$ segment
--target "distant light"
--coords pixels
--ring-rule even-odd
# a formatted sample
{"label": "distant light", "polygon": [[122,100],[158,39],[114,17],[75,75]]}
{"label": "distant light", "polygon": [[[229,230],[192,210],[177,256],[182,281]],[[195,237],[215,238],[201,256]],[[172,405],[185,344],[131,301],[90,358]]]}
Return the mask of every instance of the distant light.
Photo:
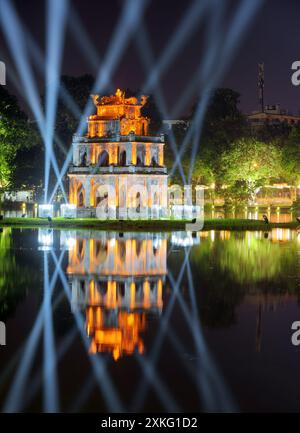
{"label": "distant light", "polygon": [[198,237],[193,237],[192,233],[190,232],[180,232],[172,234],[171,240],[171,244],[180,247],[186,247],[196,245],[200,243],[200,238]]}
{"label": "distant light", "polygon": [[60,232],[60,247],[69,251],[69,250],[73,250],[76,245],[76,231],[72,230],[70,231],[64,230]]}
{"label": "distant light", "polygon": [[61,204],[60,208],[61,214],[62,217],[67,218],[76,218],[77,214],[77,208],[75,204]]}
{"label": "distant light", "polygon": [[161,240],[157,238],[154,238],[153,241],[153,248],[157,249],[159,248],[161,244]]}
{"label": "distant light", "polygon": [[52,204],[41,204],[43,205],[39,205],[38,210],[38,216],[41,218],[46,218],[50,217],[52,218],[54,213],[53,206]]}
{"label": "distant light", "polygon": [[50,250],[53,244],[53,229],[43,228],[39,228],[38,233],[38,241],[39,245],[40,245],[38,249],[44,251]]}
{"label": "distant light", "polygon": [[116,242],[115,238],[111,238],[109,241],[110,246],[113,247],[115,246],[115,240]]}

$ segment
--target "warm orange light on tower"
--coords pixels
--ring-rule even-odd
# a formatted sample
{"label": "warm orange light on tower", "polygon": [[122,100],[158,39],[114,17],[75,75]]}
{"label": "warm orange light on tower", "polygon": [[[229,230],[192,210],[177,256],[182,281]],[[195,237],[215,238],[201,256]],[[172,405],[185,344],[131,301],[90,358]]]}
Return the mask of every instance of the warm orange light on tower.
{"label": "warm orange light on tower", "polygon": [[104,137],[114,132],[123,135],[127,135],[132,132],[143,136],[148,135],[149,129],[149,119],[141,115],[141,109],[145,104],[147,100],[147,96],[141,96],[140,100],[135,97],[126,98],[124,91],[118,89],[114,95],[101,97],[98,95],[92,95],[93,101],[97,109],[97,114],[89,116],[88,121],[88,137]]}
{"label": "warm orange light on tower", "polygon": [[136,347],[140,354],[144,353],[144,344],[142,339],[139,334],[144,331],[146,322],[144,313],[120,311],[118,314],[118,327],[105,327],[103,316],[102,316],[100,307],[95,308],[91,307],[88,307],[86,313],[86,324],[87,334],[92,337],[90,348],[90,353],[105,352],[110,352],[112,355],[114,360],[117,361],[122,355],[132,355]]}

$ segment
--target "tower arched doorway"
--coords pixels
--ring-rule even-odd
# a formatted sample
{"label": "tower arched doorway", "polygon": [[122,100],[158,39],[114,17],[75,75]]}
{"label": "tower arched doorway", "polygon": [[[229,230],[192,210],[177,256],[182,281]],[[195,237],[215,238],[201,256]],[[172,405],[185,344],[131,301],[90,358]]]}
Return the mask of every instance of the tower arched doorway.
{"label": "tower arched doorway", "polygon": [[139,146],[137,150],[137,157],[136,162],[137,166],[144,166],[145,160],[145,154],[144,149]]}
{"label": "tower arched doorway", "polygon": [[126,152],[124,149],[121,153],[120,151],[119,161],[119,165],[122,166],[126,166]]}
{"label": "tower arched doorway", "polygon": [[77,206],[81,208],[84,207],[85,203],[85,196],[84,189],[82,183],[79,183],[79,184],[77,188]]}
{"label": "tower arched doorway", "polygon": [[104,151],[100,152],[98,159],[98,166],[101,167],[107,167],[109,164],[109,155],[107,151],[106,150],[102,150]]}
{"label": "tower arched doorway", "polygon": [[139,213],[140,213],[141,209],[141,193],[139,192],[137,192],[136,197],[136,212]]}
{"label": "tower arched doorway", "polygon": [[96,206],[98,206],[100,204],[106,207],[108,206],[108,191],[106,191],[100,190],[102,191],[96,190]]}

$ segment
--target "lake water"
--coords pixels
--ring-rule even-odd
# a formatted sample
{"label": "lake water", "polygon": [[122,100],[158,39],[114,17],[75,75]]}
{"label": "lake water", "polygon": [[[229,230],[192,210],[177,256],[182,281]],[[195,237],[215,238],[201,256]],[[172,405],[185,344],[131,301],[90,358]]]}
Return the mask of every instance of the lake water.
{"label": "lake water", "polygon": [[300,411],[300,347],[292,344],[292,323],[300,320],[300,235],[290,229],[275,229],[270,232],[244,232],[214,231],[196,233],[127,233],[47,230],[13,230],[5,227],[0,234],[0,318],[6,325],[6,346],[0,346],[0,403],[2,411],[60,411],[64,412],[145,411]]}

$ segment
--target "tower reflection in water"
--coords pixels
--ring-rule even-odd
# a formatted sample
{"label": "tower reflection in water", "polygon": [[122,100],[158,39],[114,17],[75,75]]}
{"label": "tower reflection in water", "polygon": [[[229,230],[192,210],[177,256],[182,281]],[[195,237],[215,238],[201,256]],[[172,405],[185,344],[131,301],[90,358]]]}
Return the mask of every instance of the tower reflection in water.
{"label": "tower reflection in water", "polygon": [[93,232],[91,240],[89,232],[62,232],[61,244],[69,249],[69,258],[67,272],[72,291],[72,311],[85,311],[86,321],[86,331],[91,340],[90,353],[105,352],[110,352],[115,362],[123,356],[132,355],[136,349],[141,355],[145,349],[142,334],[146,329],[146,315],[150,313],[160,314],[163,306],[162,295],[166,272],[167,237],[163,234],[139,233],[119,233]]}

